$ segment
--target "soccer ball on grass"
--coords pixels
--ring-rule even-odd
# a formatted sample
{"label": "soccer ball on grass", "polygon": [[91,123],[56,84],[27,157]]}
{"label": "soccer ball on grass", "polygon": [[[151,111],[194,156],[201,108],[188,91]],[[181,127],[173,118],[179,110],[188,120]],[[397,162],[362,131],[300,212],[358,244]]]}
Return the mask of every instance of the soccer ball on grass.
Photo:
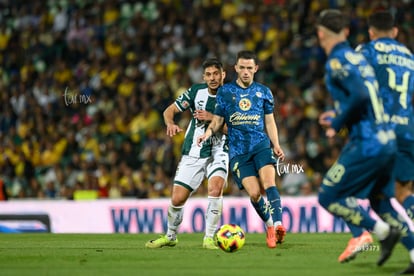
{"label": "soccer ball on grass", "polygon": [[224,224],[217,230],[214,236],[215,241],[218,247],[224,251],[230,253],[235,252],[241,249],[245,242],[245,234],[242,228],[235,224]]}

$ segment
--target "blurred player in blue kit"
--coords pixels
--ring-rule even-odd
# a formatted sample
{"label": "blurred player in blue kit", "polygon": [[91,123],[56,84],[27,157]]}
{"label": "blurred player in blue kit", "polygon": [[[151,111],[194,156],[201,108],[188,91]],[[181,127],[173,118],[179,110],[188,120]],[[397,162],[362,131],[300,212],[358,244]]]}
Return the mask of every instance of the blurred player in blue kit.
{"label": "blurred player in blue kit", "polygon": [[[397,155],[393,168],[395,179],[395,196],[398,202],[403,206],[411,220],[414,221],[414,197],[412,193],[412,182],[414,179],[414,110],[413,105],[414,83],[414,58],[412,53],[407,47],[396,40],[398,33],[392,14],[388,11],[379,11],[370,15],[368,19],[370,42],[357,47],[357,51],[361,52],[373,67],[375,71],[379,85],[379,91],[384,107],[385,112],[388,114],[390,122],[393,124],[397,140]],[[365,239],[362,237],[368,235],[360,228],[349,227],[355,239]],[[347,257],[354,248],[350,247],[344,251],[343,256]],[[414,266],[405,272],[411,271],[414,274]]]}
{"label": "blurred player in blue kit", "polygon": [[396,180],[396,198],[401,205],[405,208],[410,218],[414,221],[414,197],[412,193],[412,182],[414,179],[414,109],[413,105],[414,85],[414,56],[407,47],[396,40],[398,33],[398,29],[394,23],[394,19],[391,13],[387,11],[381,11],[373,14],[369,17],[368,23],[371,42],[360,46],[357,50],[363,54],[374,68],[379,84],[380,95],[383,101],[385,111],[390,117],[390,121],[395,127],[395,131],[397,139],[397,156],[394,168]]}
{"label": "blurred player in blue kit", "polygon": [[[400,239],[409,252],[412,264],[403,272],[408,272],[414,261],[414,237],[408,226],[407,222],[396,212],[391,203],[391,199],[394,195],[394,179],[392,170],[396,154],[397,144],[393,125],[389,123],[389,116],[385,113],[378,89],[378,83],[374,70],[363,55],[354,51],[346,40],[348,23],[344,15],[339,10],[325,10],[318,16],[317,33],[320,45],[328,56],[325,68],[325,84],[334,101],[336,111],[326,111],[320,115],[319,122],[326,130],[327,137],[333,137],[343,128],[348,128],[349,138],[338,159],[325,175],[319,191],[319,204],[336,217],[340,217],[346,221],[353,234],[363,228],[373,232],[379,238],[381,251],[376,265],[383,265],[390,256],[394,247]],[[373,241],[368,231],[365,235],[351,239],[347,247],[354,247],[347,256],[341,255],[339,261],[344,262],[355,258],[356,254],[364,250],[365,246]],[[375,219],[366,211],[358,205],[357,199],[369,199],[371,208],[378,214],[381,219]]]}
{"label": "blurred player in blue kit", "polygon": [[[240,51],[237,56],[235,67],[238,79],[224,85],[219,90],[217,96],[217,104],[212,121],[204,134],[198,137],[197,142],[201,145],[226,125],[228,129],[230,167],[234,179],[240,189],[246,190],[256,211],[267,226],[267,246],[274,249],[277,243],[283,243],[286,231],[282,224],[282,210],[280,196],[276,186],[276,173],[274,165],[277,161],[275,155],[283,160],[285,155],[279,144],[278,133],[274,115],[274,98],[270,88],[253,80],[258,69],[257,58],[252,51]],[[261,187],[266,191],[267,203],[261,194]]]}
{"label": "blurred player in blue kit", "polygon": [[206,221],[205,235],[203,241],[203,248],[210,249],[218,249],[213,238],[222,214],[223,197],[222,197],[228,174],[228,143],[226,134],[217,132],[215,136],[201,147],[197,145],[196,137],[204,133],[212,118],[216,103],[216,95],[218,88],[223,84],[225,73],[222,63],[213,57],[203,62],[203,78],[206,83],[195,84],[178,97],[164,112],[164,120],[167,127],[167,135],[171,137],[184,130],[174,122],[175,115],[190,109],[193,115],[185,134],[185,138],[182,148],[182,156],[175,175],[170,205],[168,209],[168,229],[166,234],[155,240],[151,240],[146,243],[146,248],[160,248],[166,246],[174,246],[178,243],[177,234],[183,219],[184,205],[193,192],[197,190],[206,176],[208,180],[208,206],[205,217]]}

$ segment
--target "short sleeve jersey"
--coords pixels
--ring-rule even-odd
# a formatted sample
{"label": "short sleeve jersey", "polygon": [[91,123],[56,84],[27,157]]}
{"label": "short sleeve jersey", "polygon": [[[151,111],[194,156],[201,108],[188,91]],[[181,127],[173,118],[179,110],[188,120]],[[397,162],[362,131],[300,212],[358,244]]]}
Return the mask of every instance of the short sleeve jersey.
{"label": "short sleeve jersey", "polygon": [[395,124],[397,137],[412,141],[414,141],[414,109],[413,105],[414,85],[414,56],[408,48],[396,40],[389,38],[381,38],[360,46],[357,50],[361,52],[367,59],[374,69],[379,83],[380,95],[384,104],[385,111],[389,114],[391,122]]}
{"label": "short sleeve jersey", "polygon": [[[192,118],[186,130],[184,142],[182,148],[182,154],[198,158],[207,158],[212,155],[213,147],[214,146],[214,150],[222,149],[224,152],[228,152],[227,135],[216,134],[212,143],[204,143],[200,146],[197,145],[197,137],[204,134],[209,122],[205,121],[201,121],[192,117]],[[188,110],[192,113],[196,110],[205,110],[211,113],[214,113],[216,102],[216,95],[209,94],[207,84],[196,84],[188,89],[175,100],[175,104],[181,112]]]}
{"label": "short sleeve jersey", "polygon": [[395,144],[395,134],[391,126],[388,122],[383,105],[380,99],[378,89],[378,84],[374,70],[362,54],[354,51],[346,41],[335,46],[328,57],[325,68],[325,84],[334,101],[337,115],[332,122],[332,127],[337,131],[344,127],[349,130],[349,137],[351,141],[355,139],[360,141],[363,146],[363,150],[362,155],[374,156],[380,152],[381,146],[386,145],[390,142]]}
{"label": "short sleeve jersey", "polygon": [[270,141],[265,131],[265,115],[273,113],[274,107],[274,99],[270,89],[266,86],[254,81],[248,88],[241,88],[235,81],[227,83],[220,88],[217,95],[217,102],[215,114],[223,117],[228,128],[229,150],[229,155],[230,159],[236,156],[245,154],[254,150],[259,143],[269,145],[270,147]]}

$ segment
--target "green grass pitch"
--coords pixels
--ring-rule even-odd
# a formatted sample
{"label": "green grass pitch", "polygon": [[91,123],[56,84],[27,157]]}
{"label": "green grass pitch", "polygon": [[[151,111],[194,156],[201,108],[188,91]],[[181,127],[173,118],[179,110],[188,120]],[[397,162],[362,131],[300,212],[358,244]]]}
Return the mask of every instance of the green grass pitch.
{"label": "green grass pitch", "polygon": [[274,249],[267,249],[264,234],[247,233],[245,246],[241,250],[234,253],[226,253],[220,250],[207,250],[202,248],[202,233],[180,234],[178,244],[175,248],[146,249],[144,245],[147,240],[158,237],[158,234],[0,234],[0,276],[14,275],[74,275],[78,276],[85,275],[133,275],[142,276],[175,275],[179,276],[186,275],[252,275],[256,276],[265,275],[289,276],[304,275],[376,275],[392,275],[408,266],[409,260],[408,252],[399,243],[386,265],[378,268],[375,263],[379,253],[378,242],[368,250],[358,255],[354,261],[344,264],[337,263],[337,258],[347,244],[350,234],[324,233],[288,233],[285,243]]}

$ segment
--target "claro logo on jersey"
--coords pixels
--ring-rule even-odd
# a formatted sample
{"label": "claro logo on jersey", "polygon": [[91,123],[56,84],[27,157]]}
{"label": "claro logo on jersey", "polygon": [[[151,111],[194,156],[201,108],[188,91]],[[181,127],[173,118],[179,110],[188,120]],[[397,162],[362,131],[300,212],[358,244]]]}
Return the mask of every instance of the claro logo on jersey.
{"label": "claro logo on jersey", "polygon": [[251,114],[243,114],[239,112],[235,112],[237,113],[233,113],[230,117],[229,120],[232,125],[244,125],[249,124],[254,125],[258,125],[259,123],[260,117],[261,119],[260,115]]}

